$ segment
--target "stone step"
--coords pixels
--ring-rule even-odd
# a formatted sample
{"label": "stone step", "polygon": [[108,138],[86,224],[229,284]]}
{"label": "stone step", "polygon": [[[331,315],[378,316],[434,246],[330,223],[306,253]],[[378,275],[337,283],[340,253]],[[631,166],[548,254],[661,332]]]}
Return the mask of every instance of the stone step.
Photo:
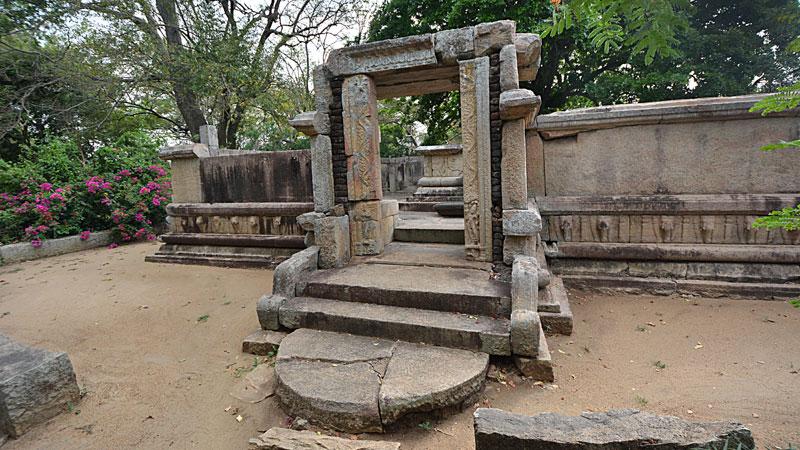
{"label": "stone step", "polygon": [[489,357],[484,353],[339,333],[306,329],[299,329],[286,336],[281,343],[275,363],[276,393],[280,402],[290,415],[303,417],[320,426],[352,433],[385,431],[393,425],[412,418],[417,424],[425,418],[439,418],[447,414],[454,413],[474,404],[484,385]]}
{"label": "stone step", "polygon": [[294,249],[246,247],[213,246],[199,245],[163,244],[155,254],[146,256],[144,260],[148,262],[203,265],[222,267],[247,268],[274,268],[298,250]]}
{"label": "stone step", "polygon": [[[339,269],[316,272],[309,277],[304,292],[306,296],[345,301],[469,314],[508,318],[511,310],[510,288],[508,284],[490,279],[490,272],[471,268],[431,267],[383,263],[379,264],[356,264]],[[430,254],[435,255],[446,251],[437,249]]]}
{"label": "stone step", "polygon": [[395,227],[394,240],[404,242],[464,244],[464,222],[462,218],[450,218],[442,217],[435,213],[415,212],[407,212],[400,215]]}
{"label": "stone step", "polygon": [[355,334],[466,350],[479,351],[495,355],[510,355],[510,323],[509,319],[469,315],[429,310],[306,297],[295,297],[285,301],[279,311],[280,324],[290,329],[306,328]]}
{"label": "stone step", "polygon": [[[547,334],[552,334],[571,335],[573,327],[573,315],[569,303],[568,295],[563,282],[560,276],[553,276],[551,283],[544,289],[548,292],[543,297],[548,300],[548,303],[540,304],[539,311],[542,326]],[[554,304],[558,304],[557,308]]]}

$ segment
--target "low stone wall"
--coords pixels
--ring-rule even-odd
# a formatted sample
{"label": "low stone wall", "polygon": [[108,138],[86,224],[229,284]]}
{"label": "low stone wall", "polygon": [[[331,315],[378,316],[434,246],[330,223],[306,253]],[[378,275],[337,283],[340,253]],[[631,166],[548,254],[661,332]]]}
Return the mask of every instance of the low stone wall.
{"label": "low stone wall", "polygon": [[[764,116],[748,111],[763,95],[725,98],[711,98],[589,108],[539,116],[527,131],[527,165],[529,193],[536,197],[543,219],[542,239],[550,243],[547,256],[555,259],[553,268],[563,274],[581,279],[581,286],[591,285],[584,277],[662,278],[795,284],[800,293],[800,285],[790,273],[800,270],[795,257],[800,238],[800,231],[752,229],[753,220],[774,210],[800,203],[800,153],[788,151],[762,152],[759,147],[773,142],[797,139],[800,134],[800,111]],[[771,288],[765,285],[767,298]]]}
{"label": "low stone wall", "polygon": [[65,237],[61,238],[44,240],[40,248],[35,248],[28,242],[17,243],[0,246],[0,265],[4,265],[16,263],[24,261],[65,254],[103,246],[110,244],[112,241],[111,231],[92,232],[87,240],[82,240],[79,235]]}
{"label": "low stone wall", "polygon": [[422,156],[404,156],[406,157],[385,158],[381,158],[381,173],[383,188],[383,192],[401,192],[413,190],[417,182],[423,175],[424,162]]}

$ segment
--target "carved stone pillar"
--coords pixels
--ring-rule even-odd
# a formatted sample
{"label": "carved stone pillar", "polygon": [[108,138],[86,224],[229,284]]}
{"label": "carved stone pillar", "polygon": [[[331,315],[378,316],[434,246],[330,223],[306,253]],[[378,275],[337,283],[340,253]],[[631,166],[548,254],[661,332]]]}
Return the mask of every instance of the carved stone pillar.
{"label": "carved stone pillar", "polygon": [[382,199],[382,190],[379,146],[380,142],[380,136],[375,83],[370,77],[363,75],[355,75],[345,79],[343,84],[342,95],[345,148],[345,152],[347,156],[348,178],[348,197],[350,201],[357,201],[378,200]]}
{"label": "carved stone pillar", "polygon": [[475,260],[492,261],[491,166],[489,84],[489,57],[482,57],[466,61],[459,62],[460,78],[462,137],[465,238],[465,246],[467,258]]}

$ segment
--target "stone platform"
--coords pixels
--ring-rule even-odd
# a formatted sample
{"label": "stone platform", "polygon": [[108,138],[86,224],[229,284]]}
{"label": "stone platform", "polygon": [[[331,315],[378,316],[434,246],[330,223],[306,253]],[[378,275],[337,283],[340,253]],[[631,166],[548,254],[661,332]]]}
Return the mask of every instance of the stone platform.
{"label": "stone platform", "polygon": [[456,217],[443,217],[433,212],[418,212],[404,211],[399,214],[399,219],[395,227],[394,240],[404,242],[433,243],[460,244],[464,244],[464,219]]}
{"label": "stone platform", "polygon": [[299,328],[282,340],[275,366],[278,398],[289,414],[305,418],[318,425],[348,432],[382,432],[393,425],[405,421],[457,412],[475,402],[484,385],[489,356],[484,353],[368,337]]}

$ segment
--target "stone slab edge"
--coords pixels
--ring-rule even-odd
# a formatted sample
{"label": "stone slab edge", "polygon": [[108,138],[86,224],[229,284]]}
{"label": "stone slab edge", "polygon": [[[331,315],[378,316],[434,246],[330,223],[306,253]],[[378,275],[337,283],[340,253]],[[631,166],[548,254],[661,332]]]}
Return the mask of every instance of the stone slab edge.
{"label": "stone slab edge", "polygon": [[17,243],[0,246],[0,266],[14,263],[70,253],[90,249],[107,245],[112,242],[112,233],[109,229],[104,231],[92,232],[88,240],[81,240],[79,235],[70,236],[62,238],[52,239],[45,240],[40,248],[35,248],[28,242]]}

